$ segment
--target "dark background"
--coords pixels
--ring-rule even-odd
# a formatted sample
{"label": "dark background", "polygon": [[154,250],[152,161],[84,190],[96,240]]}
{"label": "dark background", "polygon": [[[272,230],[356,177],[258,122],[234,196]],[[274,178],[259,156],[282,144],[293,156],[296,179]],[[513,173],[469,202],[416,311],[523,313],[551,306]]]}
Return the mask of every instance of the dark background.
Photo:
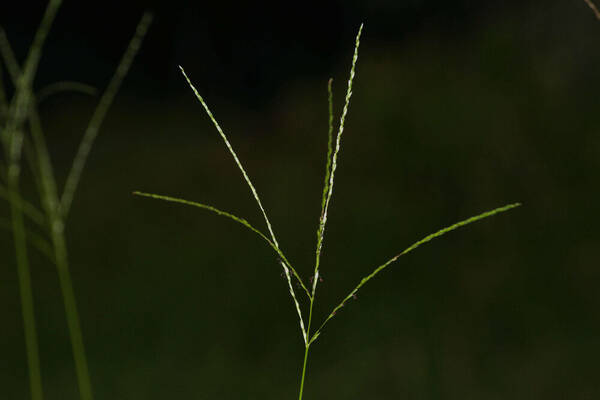
{"label": "dark background", "polygon": [[[583,2],[399,0],[263,3],[173,1],[165,2],[64,2],[48,40],[34,87],[68,79],[87,82],[103,90],[146,7],[155,11],[155,22],[101,130],[80,185],[67,226],[72,271],[96,399],[293,399],[297,394],[303,347],[295,312],[272,250],[242,226],[200,210],[131,196],[133,189],[168,194],[212,204],[241,216],[266,231],[259,210],[224,144],[177,70],[182,64],[223,126],[258,189],[285,252],[305,278],[312,270],[326,147],[327,115],[326,81],[333,76],[337,116],[341,109],[356,31],[365,22],[352,103],[346,127],[326,238],[316,316],[318,322],[371,269],[427,234],[466,217],[518,200],[524,207],[456,231],[409,254],[362,289],[358,297],[335,318],[311,349],[305,399],[590,399],[600,397],[597,360],[600,356],[600,273],[597,253],[600,243],[600,119],[600,24]],[[46,399],[77,399],[77,387],[56,270],[32,249],[32,268]],[[0,398],[25,400],[29,395],[16,270],[10,232],[0,232]],[[40,107],[59,181],[63,181],[97,98],[66,93],[45,100]],[[44,2],[3,2],[0,6],[0,21],[22,61],[45,7]],[[0,203],[0,217],[8,214],[6,203]],[[23,192],[35,195],[27,180]]]}

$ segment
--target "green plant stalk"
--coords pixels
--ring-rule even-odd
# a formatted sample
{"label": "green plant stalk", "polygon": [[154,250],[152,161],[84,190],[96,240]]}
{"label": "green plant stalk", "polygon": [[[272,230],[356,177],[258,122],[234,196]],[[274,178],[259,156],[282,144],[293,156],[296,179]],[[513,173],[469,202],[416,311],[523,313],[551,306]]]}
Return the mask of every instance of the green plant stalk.
{"label": "green plant stalk", "polygon": [[299,400],[302,400],[303,396],[303,392],[307,363],[308,355],[310,344],[311,343],[307,344],[306,343],[305,349],[304,358],[301,376],[300,390],[299,393]]}
{"label": "green plant stalk", "polygon": [[51,163],[37,113],[33,110],[31,117],[32,136],[39,164],[43,197],[47,215],[50,223],[50,235],[54,250],[54,255],[67,319],[81,400],[93,400],[93,394],[92,387],[74,289],[69,268],[68,254],[64,229],[65,219],[69,210],[75,190],[78,185],[86,160],[101,124],[139,48],[152,20],[151,13],[145,13],[138,24],[135,34],[121,60],[116,72],[105,91],[85,133],[80,146],[67,181],[63,195],[64,203],[59,200]]}
{"label": "green plant stalk", "polygon": [[[24,214],[26,216],[33,222],[41,226],[45,226],[45,217],[40,210],[39,210],[32,204],[26,201],[17,193],[13,193],[16,197],[16,206],[19,207]],[[9,194],[9,190],[5,186],[0,183],[0,198],[10,201]]]}
{"label": "green plant stalk", "polygon": [[7,175],[7,188],[11,212],[12,224],[21,300],[27,358],[28,362],[31,395],[33,400],[43,400],[43,394],[41,377],[39,353],[36,330],[33,295],[27,250],[25,227],[23,214],[20,204],[19,185],[21,150],[24,134],[23,127],[30,98],[29,94],[32,82],[38,67],[41,54],[41,49],[60,6],[62,0],[51,0],[48,4],[31,46],[26,60],[23,74],[16,84],[16,91],[8,111],[7,119],[3,132],[0,132],[0,138],[3,142],[8,162]]}
{"label": "green plant stalk", "polygon": [[15,251],[17,267],[24,331],[31,395],[32,400],[43,400],[43,395],[40,365],[39,349],[36,330],[33,293],[31,281],[29,262],[27,253],[26,236],[23,215],[22,211],[18,204],[18,189],[19,178],[13,174],[9,174],[8,184],[13,235],[15,246]]}
{"label": "green plant stalk", "polygon": [[51,233],[51,237],[54,249],[55,259],[63,300],[72,347],[74,359],[81,400],[93,400],[92,386],[85,351],[79,315],[77,310],[76,299],[70,273],[64,231],[62,222],[57,217],[52,224]]}
{"label": "green plant stalk", "polygon": [[[26,238],[30,245],[34,247],[42,254],[54,265],[54,259],[52,246],[50,244],[44,237],[31,231],[26,229]],[[10,220],[2,218],[0,218],[0,229],[6,230],[10,233],[14,232],[13,231],[12,222],[12,217]]]}
{"label": "green plant stalk", "polygon": [[[103,95],[83,138],[68,179],[63,196],[66,200],[64,206],[60,208],[57,189],[51,161],[35,104],[35,98],[29,89],[25,94],[29,96],[28,111],[32,138],[39,169],[39,177],[36,181],[50,228],[50,237],[54,254],[54,263],[56,264],[71,341],[81,400],[93,400],[92,387],[85,352],[79,315],[77,309],[76,300],[69,268],[68,255],[64,230],[64,220],[68,211],[84,165],[99,128],[114,97],[138,50],[150,24],[152,17],[150,13],[145,13],[142,18],[130,43],[107,89]],[[0,50],[10,68],[11,76],[15,82],[20,82],[24,76],[21,72],[5,34],[0,31]],[[59,84],[53,91],[67,89],[86,90],[85,85]]]}
{"label": "green plant stalk", "polygon": [[78,313],[73,285],[70,273],[63,218],[58,205],[58,196],[52,166],[45,142],[38,116],[33,104],[30,111],[30,125],[35,150],[38,158],[41,192],[43,202],[50,229],[50,237],[54,254],[54,259],[57,270],[71,343],[80,395],[81,400],[93,400],[93,392],[85,350],[79,314]]}
{"label": "green plant stalk", "polygon": [[[71,341],[80,396],[82,400],[93,400],[91,381],[87,364],[80,323],[76,305],[74,292],[68,266],[68,261],[63,222],[58,207],[58,198],[55,180],[52,166],[44,136],[32,93],[29,90],[30,99],[28,109],[29,122],[33,144],[38,161],[39,177],[36,181],[39,189],[46,218],[49,224],[50,238],[52,244],[53,260],[56,266],[65,309],[65,313]],[[20,72],[14,54],[8,45],[6,46],[4,57],[14,61],[15,73],[20,76]]]}

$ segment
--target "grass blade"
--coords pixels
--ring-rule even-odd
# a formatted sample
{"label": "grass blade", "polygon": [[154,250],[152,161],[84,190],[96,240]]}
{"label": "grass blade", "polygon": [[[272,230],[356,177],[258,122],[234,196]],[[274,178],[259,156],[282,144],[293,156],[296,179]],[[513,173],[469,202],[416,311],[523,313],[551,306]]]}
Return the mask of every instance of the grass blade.
{"label": "grass blade", "polygon": [[[33,205],[25,200],[19,195],[17,193],[16,197],[17,201],[17,205],[26,216],[32,221],[37,224],[41,226],[45,226],[46,222],[45,215]],[[9,193],[6,187],[0,184],[0,199],[9,200]]]}
{"label": "grass blade", "polygon": [[[76,304],[75,294],[70,274],[67,249],[64,230],[64,220],[66,216],[61,211],[52,165],[39,118],[36,108],[35,100],[30,87],[25,87],[21,89],[29,97],[28,113],[35,152],[32,156],[37,159],[37,167],[39,171],[39,179],[35,181],[38,186],[46,214],[49,222],[55,262],[59,278],[73,353],[81,400],[93,400],[92,386],[86,358],[82,332]],[[145,14],[138,25],[136,33],[123,57],[96,110],[86,131],[65,186],[65,192],[67,196],[67,211],[71,203],[72,197],[78,182],[89,151],[102,121],[141,43],[142,39],[148,28],[151,18],[149,14]],[[3,56],[7,63],[11,65],[11,76],[19,83],[25,73],[21,74],[18,63],[4,34],[4,39],[0,44]],[[62,83],[49,87],[53,91],[64,89],[89,90],[80,85],[66,84]]]}
{"label": "grass blade", "polygon": [[8,164],[7,177],[7,189],[11,212],[13,236],[14,240],[22,310],[31,394],[33,400],[42,400],[43,396],[37,335],[35,321],[33,294],[27,250],[26,235],[23,213],[19,205],[20,196],[19,191],[20,163],[22,146],[24,137],[23,124],[26,117],[30,98],[30,89],[40,60],[42,47],[59,8],[62,0],[51,0],[48,4],[36,33],[25,63],[24,72],[17,82],[15,94],[9,108],[7,119],[4,125],[4,131],[0,133]]}
{"label": "grass blade", "polygon": [[395,261],[400,257],[414,250],[421,245],[456,229],[461,227],[486,218],[509,210],[520,206],[522,203],[514,203],[502,207],[491,210],[469,218],[444,228],[434,233],[427,236],[411,245],[406,249],[375,269],[372,273],[362,279],[358,285],[346,296],[338,306],[336,306],[312,337],[311,342],[315,340],[318,335],[329,320],[335,316],[336,312],[343,307],[346,302],[356,294],[359,289],[380,272]]}
{"label": "grass blade", "polygon": [[[8,150],[9,176],[12,168],[14,174],[19,174],[19,163],[23,138],[23,132],[21,128],[26,117],[30,98],[30,89],[40,61],[42,48],[58,10],[62,2],[61,0],[51,0],[47,6],[41,22],[37,30],[25,62],[23,72],[17,81],[16,88],[16,92],[9,108],[9,117],[3,133],[4,138],[7,142]],[[6,63],[9,67],[9,73],[12,74],[10,64]]]}
{"label": "grass blade", "polygon": [[585,2],[593,12],[598,20],[600,20],[600,12],[596,5],[591,1],[593,0],[584,0]]}
{"label": "grass blade", "polygon": [[[257,192],[243,166],[222,129],[214,117],[208,106],[185,72],[185,70],[180,66],[181,71],[188,84],[203,107],[227,146],[252,193],[261,211],[268,228],[272,240],[275,246],[279,247],[279,245],[271,224]],[[286,277],[290,294],[294,302],[296,308],[303,337],[305,344],[308,343],[308,338],[299,304],[295,294],[288,269],[285,263],[281,262],[281,266],[283,267]]]}
{"label": "grass blade", "polygon": [[25,344],[30,385],[31,396],[32,400],[43,400],[43,395],[39,353],[39,349],[35,319],[33,292],[30,273],[29,258],[27,252],[27,237],[22,213],[17,205],[18,186],[14,186],[18,181],[9,181],[9,196],[10,194],[12,229],[15,246],[15,251],[19,284],[19,290],[24,328]]}
{"label": "grass blade", "polygon": [[5,88],[4,86],[3,71],[2,63],[0,63],[0,125],[4,124],[4,119],[8,110],[8,105]]}
{"label": "grass blade", "polygon": [[10,43],[6,34],[5,30],[0,26],[0,56],[2,56],[6,69],[12,82],[15,87],[21,75],[20,68],[12,50]]}
{"label": "grass blade", "polygon": [[[48,258],[48,260],[54,263],[52,248],[49,242],[42,236],[28,230],[26,232],[26,236],[29,243],[41,253]],[[7,220],[0,218],[0,228],[7,231],[12,232],[13,229],[11,223]]]}
{"label": "grass blade", "polygon": [[71,206],[74,194],[78,185],[87,159],[105,116],[113,101],[115,96],[139,49],[151,23],[153,18],[151,13],[145,12],[137,26],[135,34],[128,46],[118,66],[116,71],[101,98],[93,114],[80,144],[67,178],[62,196],[60,202],[60,206],[63,217],[67,216]]}
{"label": "grass blade", "polygon": [[132,194],[139,196],[151,198],[159,200],[187,205],[204,209],[233,220],[243,225],[260,236],[263,240],[267,242],[272,249],[277,253],[277,255],[286,265],[292,272],[305,292],[310,298],[310,294],[307,288],[296,271],[289,262],[280,248],[273,243],[268,237],[259,230],[252,226],[248,221],[243,218],[238,217],[230,213],[223,211],[212,206],[179,198],[136,191]]}
{"label": "grass blade", "polygon": [[50,84],[39,90],[36,96],[37,101],[38,105],[48,98],[54,95],[65,92],[71,92],[78,93],[91,96],[95,96],[97,94],[98,90],[94,87],[90,85],[79,82],[73,81],[63,81]]}

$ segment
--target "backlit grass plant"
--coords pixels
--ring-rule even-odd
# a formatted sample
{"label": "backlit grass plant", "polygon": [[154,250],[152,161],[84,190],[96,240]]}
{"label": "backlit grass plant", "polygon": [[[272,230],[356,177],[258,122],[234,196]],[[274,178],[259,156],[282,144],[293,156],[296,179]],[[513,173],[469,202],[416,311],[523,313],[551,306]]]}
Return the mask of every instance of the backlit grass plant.
{"label": "backlit grass plant", "polygon": [[[328,84],[329,123],[327,156],[324,182],[321,200],[321,211],[318,224],[313,273],[307,284],[302,278],[283,252],[259,195],[228,139],[203,98],[194,86],[182,67],[180,67],[182,74],[219,133],[241,172],[263,216],[268,233],[264,233],[244,219],[209,205],[173,197],[141,192],[133,192],[137,195],[197,207],[231,219],[243,225],[255,233],[273,249],[282,268],[297,317],[303,341],[304,355],[300,377],[299,400],[303,397],[309,350],[321,334],[328,323],[350,299],[355,298],[358,291],[369,281],[402,256],[414,250],[421,245],[458,228],[519,206],[520,203],[509,204],[477,215],[453,224],[423,238],[377,267],[360,281],[339,303],[319,325],[313,324],[313,314],[320,274],[320,261],[327,221],[332,197],[342,138],[351,98],[360,41],[363,26],[361,25],[356,36],[355,45],[344,104],[336,134],[334,139],[334,122],[332,86],[331,78]],[[305,297],[308,304],[305,308],[301,304],[301,300]],[[297,290],[293,282],[297,281]]]}

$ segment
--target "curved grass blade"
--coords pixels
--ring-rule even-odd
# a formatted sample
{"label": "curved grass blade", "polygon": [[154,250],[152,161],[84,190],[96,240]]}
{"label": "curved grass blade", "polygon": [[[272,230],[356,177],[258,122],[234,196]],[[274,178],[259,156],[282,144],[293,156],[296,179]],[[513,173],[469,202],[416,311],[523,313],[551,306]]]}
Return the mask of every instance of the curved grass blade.
{"label": "curved grass blade", "polygon": [[[29,88],[30,101],[28,110],[31,133],[35,150],[35,152],[25,136],[24,140],[24,144],[23,148],[26,154],[25,158],[28,163],[34,179],[37,188],[43,201],[44,208],[49,217],[54,209],[56,201],[52,204],[49,204],[48,197],[51,193],[56,198],[56,188],[53,170],[48,153],[36,105],[36,99]],[[0,27],[0,51],[5,63],[9,68],[10,78],[15,88],[23,75],[15,54],[3,30]]]}
{"label": "curved grass blade", "polygon": [[[17,204],[20,208],[23,213],[32,221],[37,224],[41,226],[45,226],[46,221],[43,213],[39,210],[33,205],[25,200],[21,196],[17,195],[16,196],[18,200]],[[9,194],[7,188],[0,184],[0,199],[4,199],[9,201]]]}
{"label": "curved grass blade", "polygon": [[[257,192],[243,166],[222,129],[214,117],[208,106],[185,72],[184,68],[180,66],[179,67],[188,84],[194,93],[196,97],[200,102],[222,138],[234,159],[253,195],[261,211],[269,231],[272,241],[277,248],[279,245],[271,224]],[[299,318],[299,322],[305,344],[308,343],[308,338],[299,304],[295,294],[287,266],[282,262],[281,264],[284,270],[288,284],[288,288],[296,309]]]}
{"label": "curved grass blade", "polygon": [[296,271],[289,262],[280,248],[273,243],[269,238],[260,231],[254,227],[246,220],[229,213],[208,205],[173,197],[136,191],[132,194],[139,196],[146,197],[171,202],[192,206],[204,209],[215,213],[218,215],[229,218],[243,225],[258,235],[269,244],[270,247],[276,252],[278,256],[292,272],[305,292],[310,298],[310,293],[304,284]]}
{"label": "curved grass blade", "polygon": [[[17,81],[15,94],[9,110],[9,117],[4,130],[3,135],[8,144],[8,150],[9,174],[19,174],[19,164],[24,133],[21,128],[26,117],[31,95],[30,89],[40,61],[42,48],[62,2],[62,0],[51,0],[46,7],[42,20],[37,30],[30,48],[24,65],[23,72]],[[11,75],[14,73],[10,70],[11,65],[7,63]],[[5,34],[2,38],[6,39]]]}
{"label": "curved grass blade", "polygon": [[[49,242],[44,238],[42,236],[28,230],[26,232],[27,239],[31,245],[35,248],[47,258],[50,262],[54,263],[52,248]],[[4,219],[0,219],[0,228],[7,231],[12,232],[12,224],[8,221]]]}
{"label": "curved grass blade", "polygon": [[128,46],[112,78],[102,96],[91,118],[88,126],[81,141],[67,178],[62,196],[60,200],[61,211],[65,219],[68,214],[69,210],[72,203],[73,197],[80,180],[86,161],[104,118],[113,101],[115,96],[137,53],[148,30],[153,18],[151,13],[145,12],[137,26],[135,34]]}
{"label": "curved grass blade", "polygon": [[399,257],[408,253],[414,250],[421,245],[456,229],[499,213],[505,212],[521,205],[521,203],[514,203],[488,211],[461,221],[438,231],[423,238],[375,269],[371,274],[363,278],[360,282],[342,301],[338,306],[336,306],[315,333],[311,339],[310,344],[315,340],[329,320],[335,316],[336,312],[344,306],[346,302],[356,294],[359,289],[380,272],[392,263],[396,261]]}
{"label": "curved grass blade", "polygon": [[95,87],[84,83],[73,81],[61,81],[46,86],[39,90],[36,96],[38,105],[39,104],[48,98],[54,95],[65,92],[72,92],[91,96],[95,96],[98,91]]}
{"label": "curved grass blade", "polygon": [[598,20],[600,20],[600,12],[596,5],[591,1],[593,0],[584,0],[585,2],[593,12]]}
{"label": "curved grass blade", "polygon": [[21,74],[20,67],[17,61],[5,31],[0,25],[0,56],[2,56],[6,70],[12,82],[15,87]]}
{"label": "curved grass blade", "polygon": [[27,240],[22,210],[19,206],[19,191],[20,165],[23,141],[24,137],[23,124],[27,115],[32,82],[38,67],[43,45],[60,6],[62,0],[49,0],[24,64],[24,71],[16,86],[16,91],[9,107],[7,119],[4,123],[4,130],[0,133],[0,137],[6,154],[7,168],[7,188],[11,211],[13,233],[21,302],[21,308],[23,319],[31,396],[33,400],[41,400],[43,396],[39,354],[35,320],[33,295],[27,250]]}
{"label": "curved grass blade", "polygon": [[[35,98],[31,92],[31,88],[27,86],[29,100],[28,111],[35,153],[31,158],[36,158],[39,171],[39,177],[36,181],[49,222],[54,255],[54,262],[57,267],[69,330],[81,398],[85,400],[89,400],[93,398],[91,382],[86,359],[74,292],[69,271],[66,243],[64,235],[64,218],[59,207],[59,200],[51,162],[36,107]],[[131,49],[140,46],[141,38],[134,36],[125,54],[115,74],[121,80],[132,60]],[[17,76],[17,83],[23,77],[7,40],[2,42],[2,53],[4,57],[11,66],[11,75]],[[117,91],[120,81],[113,78],[107,90],[110,96],[111,90]],[[144,34],[150,21],[142,17],[142,21],[138,25],[138,34],[140,30],[140,26],[145,27]],[[102,100],[91,120],[100,115],[100,122],[103,116],[97,112],[103,105]],[[84,134],[84,141],[90,137]],[[86,133],[90,133],[89,126]],[[55,86],[55,90],[60,88]]]}

